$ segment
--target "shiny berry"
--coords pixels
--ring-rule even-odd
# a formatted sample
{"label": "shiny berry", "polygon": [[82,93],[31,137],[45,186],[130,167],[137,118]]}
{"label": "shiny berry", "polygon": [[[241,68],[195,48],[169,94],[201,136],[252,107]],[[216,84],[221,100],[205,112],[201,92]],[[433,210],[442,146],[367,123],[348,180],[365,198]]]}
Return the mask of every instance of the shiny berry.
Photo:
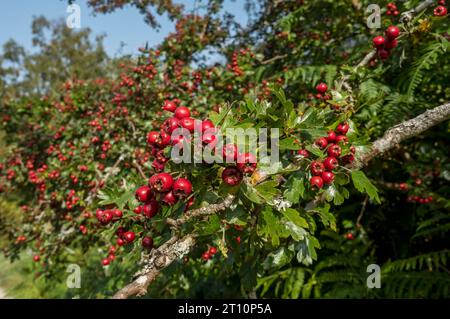
{"label": "shiny berry", "polygon": [[309,152],[307,150],[301,149],[297,151],[297,154],[303,157],[308,158],[309,156]]}
{"label": "shiny berry", "polygon": [[110,264],[110,259],[108,258],[104,258],[102,261],[102,265],[105,266],[106,266]]}
{"label": "shiny berry", "polygon": [[395,26],[390,26],[386,29],[385,33],[388,39],[394,39],[398,37],[400,32],[399,28]]}
{"label": "shiny berry", "polygon": [[144,236],[141,243],[144,248],[149,249],[149,250],[153,248],[153,238],[149,236],[145,236],[145,238]]}
{"label": "shiny berry", "polygon": [[176,109],[176,104],[174,102],[167,100],[165,102],[164,100],[163,110],[169,111],[170,112],[174,112]]}
{"label": "shiny berry", "polygon": [[165,120],[161,126],[161,129],[165,131],[166,133],[171,134],[172,134],[172,132],[180,126],[180,120],[174,117],[173,117]]}
{"label": "shiny berry", "polygon": [[251,153],[249,153],[239,154],[237,162],[237,166],[243,173],[250,174],[254,172],[257,166],[257,161],[255,156]]}
{"label": "shiny berry", "polygon": [[315,142],[315,143],[319,148],[324,149],[328,144],[328,142],[326,138],[324,137],[322,137],[318,139]]}
{"label": "shiny berry", "polygon": [[323,162],[324,167],[328,170],[333,170],[338,167],[339,164],[337,159],[335,157],[329,156]]}
{"label": "shiny berry", "polygon": [[228,163],[230,163],[236,161],[238,154],[238,149],[237,145],[233,144],[227,144],[223,146],[222,153],[224,160]]}
{"label": "shiny berry", "polygon": [[173,191],[168,191],[170,192],[165,193],[163,197],[162,196],[162,201],[166,204],[171,206],[174,205],[177,201],[178,200],[177,197],[174,196]]}
{"label": "shiny berry", "polygon": [[171,175],[167,173],[158,173],[160,174],[153,175],[149,180],[149,186],[154,190],[158,192],[168,192],[172,187],[173,183],[173,179]]}
{"label": "shiny berry", "polygon": [[178,178],[173,184],[172,189],[173,193],[176,197],[180,197],[183,198],[189,196],[192,192],[192,186],[191,182],[187,179],[183,178]]}
{"label": "shiny berry", "polygon": [[209,251],[208,251],[210,255],[215,255],[217,252],[217,248],[215,247],[210,247]]}
{"label": "shiny berry", "polygon": [[144,203],[152,199],[153,198],[153,194],[149,186],[145,185],[140,187],[136,190],[135,195],[136,199],[141,202]]}
{"label": "shiny berry", "polygon": [[322,82],[323,83],[319,83],[316,87],[316,89],[318,92],[323,94],[324,93],[328,90],[328,88],[326,84]]}
{"label": "shiny berry", "polygon": [[147,204],[143,205],[141,210],[142,214],[146,216],[147,218],[151,218],[157,214],[159,210],[160,207],[158,202],[155,200],[150,200]]}
{"label": "shiny berry", "polygon": [[202,127],[202,132],[204,132],[208,130],[210,130],[214,128],[215,128],[215,127],[212,121],[208,120],[204,120],[202,123],[201,129]]}
{"label": "shiny berry", "polygon": [[346,135],[349,129],[349,127],[348,123],[341,123],[337,126],[336,130],[339,134]]}
{"label": "shiny berry", "polygon": [[128,231],[124,233],[123,238],[126,243],[130,243],[134,241],[135,237],[135,233],[131,231]]}
{"label": "shiny berry", "polygon": [[323,186],[323,181],[321,177],[319,176],[313,176],[310,180],[310,184],[313,190],[314,189],[321,189]]}
{"label": "shiny berry", "polygon": [[382,36],[375,36],[377,37],[373,38],[373,43],[376,48],[382,48],[385,42],[385,38]]}
{"label": "shiny berry", "polygon": [[338,158],[341,154],[342,149],[341,148],[339,145],[335,144],[331,144],[328,148],[327,151],[328,155],[334,157]]}
{"label": "shiny berry", "polygon": [[180,121],[181,126],[186,129],[190,132],[194,132],[195,120],[193,118],[189,117],[184,117],[186,118],[182,118]]}
{"label": "shiny berry", "polygon": [[310,167],[311,173],[314,175],[321,175],[324,171],[324,164],[322,162],[316,161],[312,161]]}
{"label": "shiny berry", "polygon": [[222,173],[222,179],[227,185],[234,186],[238,184],[242,181],[243,177],[243,173],[235,166],[230,166],[225,169]]}
{"label": "shiny berry", "polygon": [[322,179],[325,184],[329,184],[333,183],[335,176],[332,172],[328,171],[324,171],[326,172],[323,172],[321,178],[322,176]]}
{"label": "shiny berry", "polygon": [[437,16],[443,16],[447,15],[447,8],[441,5],[437,6],[434,10],[434,15]]}
{"label": "shiny berry", "polygon": [[330,141],[330,143],[335,141],[336,137],[336,133],[334,131],[330,131],[327,133],[327,137],[326,138],[329,143]]}
{"label": "shiny berry", "polygon": [[174,112],[174,116],[178,119],[180,120],[184,118],[190,117],[190,111],[187,107],[181,106],[177,108],[176,109]]}

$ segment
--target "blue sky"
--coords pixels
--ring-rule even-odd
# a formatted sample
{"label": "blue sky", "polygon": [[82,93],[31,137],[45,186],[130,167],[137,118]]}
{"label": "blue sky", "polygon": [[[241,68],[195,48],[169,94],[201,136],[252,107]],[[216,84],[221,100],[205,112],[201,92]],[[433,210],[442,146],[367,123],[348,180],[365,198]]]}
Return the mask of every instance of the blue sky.
{"label": "blue sky", "polygon": [[[138,48],[142,46],[147,42],[152,46],[159,43],[166,35],[174,30],[174,25],[164,16],[160,17],[159,21],[162,27],[159,32],[152,29],[144,23],[143,18],[136,9],[129,7],[105,15],[101,14],[94,16],[91,9],[87,7],[86,1],[78,0],[75,3],[81,6],[81,27],[88,27],[92,29],[94,35],[107,34],[104,43],[107,52],[111,57],[118,53],[121,41],[127,44],[122,50],[122,54],[136,54]],[[43,15],[50,19],[66,18],[67,1],[63,0],[2,0],[0,6],[0,47],[11,38],[32,52],[31,33],[31,24],[33,16]],[[243,23],[247,22],[247,16],[244,10],[244,0],[226,0],[225,9],[236,16],[237,20]],[[183,3],[187,9],[193,8],[195,0],[174,0],[175,3]]]}

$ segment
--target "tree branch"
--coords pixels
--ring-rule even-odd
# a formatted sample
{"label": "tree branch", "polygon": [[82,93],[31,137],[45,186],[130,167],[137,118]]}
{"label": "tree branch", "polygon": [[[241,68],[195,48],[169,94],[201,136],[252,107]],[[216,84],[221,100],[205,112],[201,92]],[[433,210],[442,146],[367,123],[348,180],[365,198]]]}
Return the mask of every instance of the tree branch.
{"label": "tree branch", "polygon": [[401,123],[387,130],[383,136],[383,137],[375,141],[369,151],[365,153],[357,160],[353,166],[355,168],[360,168],[366,165],[371,159],[384,153],[395,147],[400,143],[405,140],[418,135],[424,132],[432,127],[441,123],[449,119],[450,117],[450,102],[426,111],[418,116],[414,118]]}

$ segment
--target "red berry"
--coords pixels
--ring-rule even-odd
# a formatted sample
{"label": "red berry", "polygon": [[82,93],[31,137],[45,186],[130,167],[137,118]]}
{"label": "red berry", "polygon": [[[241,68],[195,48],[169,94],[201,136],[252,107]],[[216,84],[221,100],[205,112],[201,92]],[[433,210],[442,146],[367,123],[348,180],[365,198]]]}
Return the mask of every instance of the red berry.
{"label": "red berry", "polygon": [[204,252],[202,255],[202,259],[205,261],[209,260],[211,257],[211,256],[208,252]]}
{"label": "red berry", "polygon": [[310,180],[310,184],[313,190],[314,189],[321,189],[323,186],[323,181],[321,177],[317,176],[313,176]]}
{"label": "red berry", "polygon": [[168,134],[163,130],[162,130],[158,132],[154,131],[148,133],[147,138],[147,143],[153,146],[162,147],[166,146],[170,144],[171,136]]}
{"label": "red berry", "polygon": [[122,218],[123,214],[121,210],[117,209],[115,209],[112,211],[113,215],[113,219],[117,220],[118,219]]}
{"label": "red berry", "polygon": [[326,172],[323,172],[321,178],[322,176],[322,179],[325,184],[329,184],[333,183],[335,176],[332,172],[328,171],[324,171]]}
{"label": "red berry", "polygon": [[231,186],[234,186],[238,184],[242,181],[243,177],[243,173],[235,166],[230,166],[225,169],[222,173],[222,180],[227,184]]}
{"label": "red berry", "polygon": [[336,133],[333,131],[329,131],[326,138],[329,143],[330,141],[330,143],[335,141],[336,137]]}
{"label": "red berry", "polygon": [[398,41],[396,39],[392,39],[394,40],[387,41],[385,45],[385,48],[389,50],[390,49],[392,49],[398,46]]}
{"label": "red berry", "polygon": [[34,255],[33,258],[34,263],[35,262],[39,262],[40,260],[40,256],[38,255]]}
{"label": "red berry", "polygon": [[324,171],[324,164],[322,162],[316,161],[312,161],[311,164],[310,169],[312,174],[315,175],[321,175]]}
{"label": "red berry", "polygon": [[240,170],[247,174],[250,174],[254,172],[257,166],[257,161],[255,156],[251,153],[243,153],[245,154],[240,154],[238,157],[237,166]]}
{"label": "red berry", "polygon": [[347,123],[343,122],[345,123],[341,123],[337,126],[336,130],[339,134],[346,135],[349,129],[349,127],[348,123]]}
{"label": "red berry", "polygon": [[336,143],[341,143],[341,141],[344,145],[348,143],[348,138],[344,135],[338,135],[336,138]]}
{"label": "red berry", "polygon": [[100,223],[102,223],[104,225],[108,224],[112,220],[114,216],[112,212],[113,211],[108,210],[104,210],[102,214],[100,214],[98,219]]}
{"label": "red berry", "polygon": [[447,15],[447,8],[441,5],[437,6],[434,10],[434,15],[437,16],[443,16]]}
{"label": "red berry", "polygon": [[174,102],[167,100],[165,102],[164,100],[163,110],[170,111],[170,112],[174,112],[176,109],[176,104]]}
{"label": "red berry", "polygon": [[394,26],[390,26],[386,29],[385,33],[387,37],[387,38],[392,40],[398,37],[400,32],[398,27]]}
{"label": "red berry", "polygon": [[180,122],[177,118],[173,117],[165,120],[161,126],[161,129],[165,131],[166,133],[171,134],[172,134],[172,132],[180,126]]}
{"label": "red berry", "polygon": [[204,132],[208,130],[210,130],[216,127],[214,125],[212,122],[213,121],[208,120],[204,120],[202,123],[202,132]]}
{"label": "red berry", "polygon": [[319,83],[316,87],[316,89],[318,92],[323,94],[324,93],[328,90],[328,88],[326,84],[322,82],[323,83]]}
{"label": "red berry", "polygon": [[171,175],[167,173],[158,173],[160,174],[153,175],[149,180],[149,186],[154,190],[158,192],[168,192],[172,187],[173,183],[173,179]]}
{"label": "red berry", "polygon": [[144,215],[148,218],[151,218],[157,214],[159,210],[159,203],[155,200],[150,200],[147,204],[143,205],[141,210],[143,215]]}
{"label": "red berry", "polygon": [[117,245],[119,246],[123,246],[125,242],[124,241],[123,239],[119,238],[116,240]]}
{"label": "red berry", "polygon": [[149,249],[149,250],[153,248],[153,238],[148,236],[144,236],[146,237],[143,237],[142,242],[142,246],[147,249]]}
{"label": "red berry", "polygon": [[385,38],[382,36],[375,36],[377,37],[373,38],[373,43],[375,47],[379,49],[382,48],[385,42]]}
{"label": "red berry", "polygon": [[175,196],[183,198],[189,196],[192,192],[192,186],[191,182],[187,179],[183,178],[178,178],[173,184],[172,189]]}
{"label": "red berry", "polygon": [[315,141],[315,143],[319,148],[324,149],[328,144],[328,142],[326,138],[325,137],[321,137]]}
{"label": "red berry", "polygon": [[190,117],[190,111],[187,107],[181,106],[175,109],[174,116],[180,120],[187,117]]}
{"label": "red berry", "polygon": [[106,266],[110,264],[110,259],[108,258],[104,258],[102,261],[102,265],[105,266]]}
{"label": "red berry", "polygon": [[389,51],[384,49],[380,49],[379,51],[378,49],[378,57],[379,55],[380,59],[384,60],[388,59],[390,54]]}
{"label": "red berry", "polygon": [[136,199],[141,202],[144,203],[150,200],[154,197],[152,192],[149,186],[145,185],[140,187],[136,190],[135,195]]}
{"label": "red berry", "polygon": [[331,171],[338,167],[338,161],[335,157],[329,156],[324,160],[323,164],[326,169]]}
{"label": "red berry", "polygon": [[306,158],[310,157],[309,156],[309,152],[307,150],[301,149],[297,151],[297,154]]}
{"label": "red berry", "polygon": [[217,253],[217,248],[215,247],[210,247],[209,251],[208,251],[210,255],[213,255]]}
{"label": "red berry", "polygon": [[345,236],[345,238],[349,240],[353,240],[354,239],[354,235],[351,233],[347,233]]}
{"label": "red berry", "polygon": [[333,157],[338,158],[341,154],[342,149],[341,148],[339,145],[335,144],[331,144],[328,148],[327,151],[328,155]]}
{"label": "red berry", "polygon": [[168,191],[170,192],[165,193],[162,199],[162,201],[166,204],[171,206],[175,204],[177,202],[177,198],[174,195],[173,191]]}
{"label": "red berry", "polygon": [[404,191],[408,190],[408,184],[404,183],[400,183],[398,187],[399,187],[400,190]]}
{"label": "red berry", "polygon": [[228,163],[230,163],[236,161],[238,154],[238,149],[237,145],[233,144],[227,144],[223,146],[222,152],[224,160]]}
{"label": "red berry", "polygon": [[134,241],[135,237],[135,233],[131,231],[128,231],[124,233],[123,238],[124,239],[126,243],[130,243]]}
{"label": "red berry", "polygon": [[181,126],[186,129],[190,132],[194,132],[195,121],[194,119],[189,117],[184,117],[186,118],[182,118],[180,121]]}

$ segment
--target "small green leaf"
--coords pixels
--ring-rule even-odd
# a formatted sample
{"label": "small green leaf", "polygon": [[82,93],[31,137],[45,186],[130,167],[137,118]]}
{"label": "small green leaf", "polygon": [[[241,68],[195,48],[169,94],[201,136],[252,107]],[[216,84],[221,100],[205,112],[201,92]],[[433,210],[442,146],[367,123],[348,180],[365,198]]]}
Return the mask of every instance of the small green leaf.
{"label": "small green leaf", "polygon": [[354,185],[356,189],[362,193],[367,193],[367,194],[370,198],[371,199],[380,204],[381,202],[379,198],[377,189],[370,181],[365,174],[361,171],[352,171],[351,174],[352,180]]}

